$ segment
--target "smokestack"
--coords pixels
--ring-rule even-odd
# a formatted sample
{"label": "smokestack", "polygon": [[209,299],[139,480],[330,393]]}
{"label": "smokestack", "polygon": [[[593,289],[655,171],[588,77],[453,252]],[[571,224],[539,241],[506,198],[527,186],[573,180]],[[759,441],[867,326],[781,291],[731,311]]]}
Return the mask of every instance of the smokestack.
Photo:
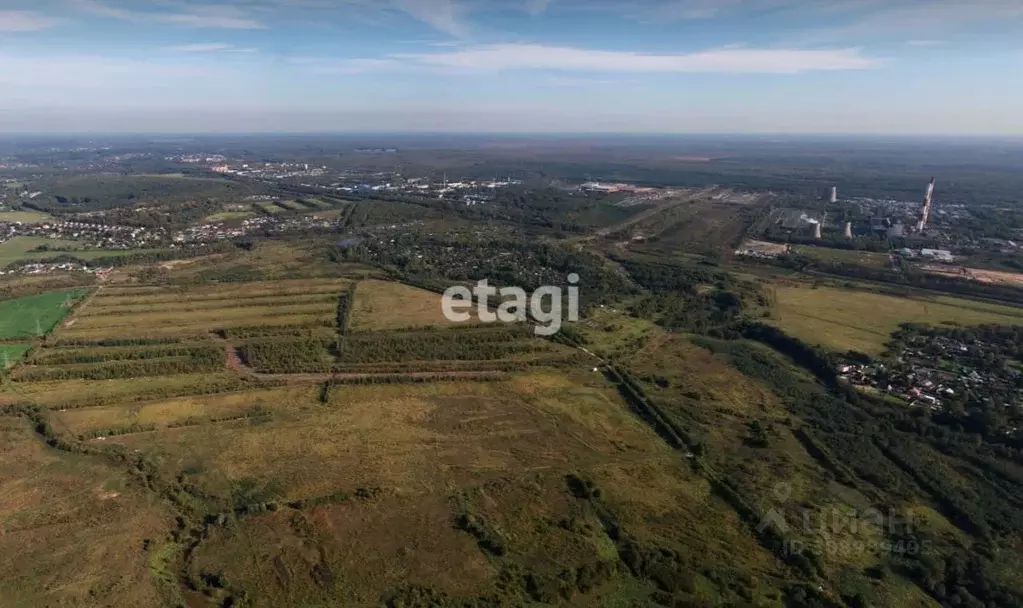
{"label": "smokestack", "polygon": [[935,186],[935,179],[932,177],[927,187],[924,203],[921,213],[921,216],[917,226],[918,232],[923,232],[927,224],[932,205],[934,188]]}
{"label": "smokestack", "polygon": [[844,235],[846,239],[853,239],[852,230],[852,224],[849,220],[845,224]]}
{"label": "smokestack", "polygon": [[830,201],[831,203],[835,203],[838,201],[837,186],[833,186],[831,190],[831,196]]}
{"label": "smokestack", "polygon": [[822,223],[818,222],[814,224],[815,228],[814,236],[815,240],[821,240],[822,238],[821,224]]}

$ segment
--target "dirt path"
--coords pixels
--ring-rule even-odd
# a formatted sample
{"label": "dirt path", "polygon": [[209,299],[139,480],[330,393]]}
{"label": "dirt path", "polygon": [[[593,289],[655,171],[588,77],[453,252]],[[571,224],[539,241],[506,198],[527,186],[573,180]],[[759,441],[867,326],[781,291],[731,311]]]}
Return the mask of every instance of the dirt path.
{"label": "dirt path", "polygon": [[279,381],[283,380],[290,384],[318,383],[330,380],[348,380],[386,378],[390,377],[399,378],[420,378],[424,379],[445,378],[504,378],[508,373],[501,371],[451,371],[449,372],[407,372],[373,373],[355,373],[351,372],[341,373],[273,374],[266,374],[252,373],[253,377],[259,380],[272,381]]}
{"label": "dirt path", "polygon": [[77,320],[77,317],[81,310],[88,306],[103,290],[106,285],[100,284],[95,290],[90,292],[84,299],[72,307],[72,309],[67,318],[61,323],[60,328],[69,328],[73,326]]}
{"label": "dirt path", "polygon": [[237,348],[231,343],[225,340],[224,344],[227,366],[232,371],[243,373],[252,373],[252,370],[246,366],[242,360]]}

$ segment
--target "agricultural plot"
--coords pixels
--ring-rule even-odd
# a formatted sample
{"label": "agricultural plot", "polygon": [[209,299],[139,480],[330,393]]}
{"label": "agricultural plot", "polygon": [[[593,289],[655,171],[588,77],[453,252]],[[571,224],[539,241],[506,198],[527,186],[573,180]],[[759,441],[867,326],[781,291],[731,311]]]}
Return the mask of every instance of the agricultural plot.
{"label": "agricultural plot", "polygon": [[[84,260],[90,260],[131,255],[141,252],[157,252],[165,250],[155,249],[109,250],[88,248],[89,244],[84,242],[45,238],[41,237],[18,236],[0,244],[0,269],[14,262],[25,260],[47,260],[62,256],[71,256]],[[39,246],[47,246],[47,251],[35,251]]]}
{"label": "agricultural plot", "polygon": [[0,301],[0,339],[6,340],[46,335],[69,314],[74,303],[89,292],[86,288],[45,293],[11,300]]}
{"label": "agricultural plot", "polygon": [[268,417],[270,409],[304,405],[312,402],[317,389],[308,386],[243,391],[210,395],[193,395],[163,400],[150,401],[137,405],[114,405],[72,409],[51,412],[53,424],[81,438],[107,436],[113,436],[128,431],[143,432],[203,425],[244,421],[257,417]]}
{"label": "agricultural plot", "polygon": [[32,344],[6,344],[0,343],[0,371],[14,365],[19,362],[32,347]]}
{"label": "agricultural plot", "polygon": [[51,215],[36,211],[14,211],[8,210],[6,211],[0,211],[0,222],[8,223],[13,222],[19,222],[29,224],[36,224],[45,222],[53,218]]}
{"label": "agricultural plot", "polygon": [[359,283],[353,312],[351,329],[354,331],[398,329],[412,327],[443,327],[457,325],[444,317],[441,305],[441,295],[418,288],[398,283],[375,280],[367,280]]}
{"label": "agricultural plot", "polygon": [[280,207],[287,211],[304,211],[308,208],[306,206],[296,201],[290,200],[282,200],[274,202],[279,207]]}
{"label": "agricultural plot", "polygon": [[328,209],[332,207],[332,205],[318,198],[312,197],[302,197],[304,198],[297,199],[296,202],[310,209],[316,210],[317,209]]}
{"label": "agricultural plot", "polygon": [[279,206],[273,202],[260,202],[254,204],[257,209],[265,213],[271,214],[275,214],[285,212],[286,208]]}
{"label": "agricultural plot", "polygon": [[334,322],[338,295],[345,287],[344,282],[335,280],[299,280],[289,281],[204,286],[200,288],[174,288],[125,287],[106,290],[81,312],[73,326],[61,329],[58,338],[62,340],[97,340],[105,338],[122,338],[189,336],[201,336],[220,329],[250,326],[291,326],[330,327]]}
{"label": "agricultural plot", "polygon": [[809,343],[821,345],[830,350],[838,352],[854,350],[871,354],[879,354],[892,333],[903,323],[955,324],[970,325],[988,324],[1023,325],[1023,309],[985,304],[949,297],[934,299],[895,296],[865,291],[795,285],[776,285],[771,288],[775,302],[770,322],[788,333]]}
{"label": "agricultural plot", "polygon": [[866,267],[883,269],[891,266],[888,253],[884,253],[865,251],[847,250],[823,247],[798,245],[791,248],[794,253],[825,262],[853,264]]}
{"label": "agricultural plot", "polygon": [[257,213],[250,211],[225,211],[213,214],[212,214],[204,218],[204,222],[216,222],[236,220],[242,220],[254,217]]}
{"label": "agricultural plot", "polygon": [[218,373],[187,374],[153,377],[127,378],[112,380],[90,380],[82,379],[19,383],[8,390],[0,392],[0,405],[28,401],[47,408],[64,409],[119,404],[127,404],[182,396],[224,393],[250,388],[246,379],[235,373],[225,371]]}
{"label": "agricultural plot", "polygon": [[128,349],[104,349],[50,348],[42,349],[30,360],[16,371],[13,377],[16,381],[51,381],[80,379],[89,380],[105,380],[222,371],[226,365],[226,353],[222,345],[210,344],[156,346],[138,346]]}
{"label": "agricultural plot", "polygon": [[[213,572],[250,593],[255,606],[306,605],[333,601],[346,605],[375,605],[380,599],[417,583],[457,596],[499,595],[512,603],[546,597],[524,583],[502,583],[502,572],[518,571],[535,580],[555,580],[566,568],[574,572],[569,584],[586,605],[614,605],[615,597],[651,593],[645,583],[617,577],[617,548],[597,519],[574,498],[565,476],[582,475],[610,488],[602,506],[639,538],[683,538],[701,553],[732,556],[729,563],[755,566],[766,580],[784,576],[771,556],[760,548],[724,503],[710,495],[704,483],[643,422],[631,414],[615,390],[591,373],[533,372],[490,383],[445,382],[412,387],[405,385],[348,386],[321,403],[313,389],[295,387],[149,404],[137,409],[116,407],[58,413],[51,425],[67,434],[81,434],[89,444],[120,444],[160,467],[154,474],[163,479],[180,478],[208,502],[207,509],[238,512],[232,527],[213,526],[189,558],[188,572]],[[708,581],[701,594],[707,601],[729,597]],[[576,568],[595,578],[576,590]],[[232,589],[203,587],[213,597],[225,597]],[[247,416],[246,406],[261,399],[263,407]],[[711,521],[715,535],[694,534]],[[292,575],[267,577],[265,568]]]}

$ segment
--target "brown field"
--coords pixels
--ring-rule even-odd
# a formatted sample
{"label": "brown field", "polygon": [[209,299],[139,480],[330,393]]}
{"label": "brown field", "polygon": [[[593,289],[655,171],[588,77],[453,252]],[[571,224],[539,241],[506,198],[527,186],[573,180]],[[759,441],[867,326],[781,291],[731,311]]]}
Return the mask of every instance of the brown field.
{"label": "brown field", "polygon": [[304,295],[334,292],[341,293],[349,283],[340,279],[328,278],[291,280],[195,285],[142,286],[122,287],[105,287],[97,297],[98,303],[117,304],[117,298],[129,299],[126,303],[145,302],[149,299],[162,300],[181,298],[189,300],[206,298],[215,299],[257,297],[272,295]]}
{"label": "brown field", "polygon": [[337,307],[337,298],[349,284],[344,281],[336,279],[303,279],[294,281],[262,282],[202,286],[132,287],[117,287],[104,289],[87,305],[77,311],[75,320],[55,333],[55,339],[84,339],[169,336],[174,335],[196,336],[221,328],[254,325],[333,324]]}
{"label": "brown field", "polygon": [[[187,313],[177,314],[172,313],[141,315],[129,317],[113,317],[121,322],[85,322],[81,320],[72,327],[55,332],[56,339],[99,339],[109,337],[120,338],[182,336],[200,336],[215,329],[254,325],[274,326],[300,324],[330,323],[333,310],[321,310],[315,313],[316,308],[296,308],[283,315],[281,310],[233,309],[229,315],[222,310],[203,315]],[[107,319],[107,317],[92,317],[92,319]]]}
{"label": "brown field", "polygon": [[273,304],[278,303],[310,301],[326,301],[332,298],[336,303],[338,294],[343,287],[327,287],[299,294],[276,292],[261,293],[257,292],[241,295],[227,293],[196,296],[188,295],[158,294],[134,296],[97,297],[90,306],[89,314],[99,314],[108,313],[124,307],[160,307],[171,304],[193,308],[202,307],[224,307],[232,304],[261,303]]}
{"label": "brown field", "polygon": [[23,418],[0,417],[0,546],[0,604],[7,606],[98,606],[102,605],[153,606],[162,604],[157,584],[150,572],[142,541],[163,536],[172,525],[172,514],[131,483],[125,474],[93,458],[60,453],[46,447],[34,434],[30,424]]}
{"label": "brown field", "polygon": [[173,396],[198,394],[213,391],[220,392],[237,390],[246,386],[245,381],[238,375],[226,372],[218,374],[192,374],[112,380],[71,380],[9,384],[0,389],[0,404],[27,402],[58,409],[100,403],[130,403],[138,401],[157,399]]}
{"label": "brown field", "polygon": [[1023,273],[1016,273],[963,267],[947,266],[932,264],[923,266],[922,269],[929,273],[957,278],[965,278],[988,284],[996,284],[1017,287],[1023,287]]}
{"label": "brown field", "polygon": [[160,429],[172,424],[193,420],[197,422],[206,421],[214,417],[224,417],[243,414],[257,407],[266,408],[280,408],[297,407],[310,404],[315,396],[315,389],[308,386],[257,390],[209,395],[195,395],[142,403],[73,409],[65,411],[51,411],[51,420],[56,428],[77,435],[99,430],[154,424]]}
{"label": "brown field", "polygon": [[[640,537],[657,537],[669,526],[677,540],[775,574],[777,566],[746,532],[731,510],[711,495],[705,482],[634,416],[601,376],[583,371],[573,374],[550,372],[519,374],[501,382],[338,387],[327,404],[318,404],[314,390],[276,389],[269,421],[214,424],[105,438],[162,462],[168,473],[190,469],[189,480],[211,494],[226,495],[247,483],[281,501],[327,496],[340,490],[353,494],[359,488],[375,488],[372,499],[330,504],[300,512],[289,510],[244,518],[232,529],[216,529],[195,555],[194,570],[218,571],[251,591],[257,606],[301,605],[332,600],[347,606],[375,606],[386,591],[417,582],[449,593],[470,595],[494,591],[500,569],[480,551],[473,539],[450,523],[465,508],[506,531],[510,551],[530,567],[571,567],[602,555],[613,560],[615,548],[607,536],[569,533],[555,522],[579,515],[563,478],[574,470],[616,487],[606,500]],[[136,419],[162,422],[178,417],[177,408],[193,413],[218,411],[220,398],[168,400],[131,413],[113,408],[60,415],[75,430]],[[231,396],[230,407],[241,407],[254,402],[255,392]],[[717,532],[709,537],[697,530],[711,524]],[[322,574],[329,571],[331,584],[324,584]],[[599,605],[595,596],[585,605]]]}
{"label": "brown field", "polygon": [[351,319],[351,329],[355,331],[396,329],[408,327],[447,326],[455,324],[445,318],[441,306],[441,295],[404,284],[370,279],[359,282],[356,290],[355,305]]}

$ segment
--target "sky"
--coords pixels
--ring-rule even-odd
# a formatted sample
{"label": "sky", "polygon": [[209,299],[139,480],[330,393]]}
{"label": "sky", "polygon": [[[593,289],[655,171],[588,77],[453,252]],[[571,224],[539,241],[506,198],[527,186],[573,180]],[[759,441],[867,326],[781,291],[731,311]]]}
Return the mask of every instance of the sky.
{"label": "sky", "polygon": [[0,132],[369,132],[933,134],[1023,135],[1023,0],[146,0],[0,0]]}

